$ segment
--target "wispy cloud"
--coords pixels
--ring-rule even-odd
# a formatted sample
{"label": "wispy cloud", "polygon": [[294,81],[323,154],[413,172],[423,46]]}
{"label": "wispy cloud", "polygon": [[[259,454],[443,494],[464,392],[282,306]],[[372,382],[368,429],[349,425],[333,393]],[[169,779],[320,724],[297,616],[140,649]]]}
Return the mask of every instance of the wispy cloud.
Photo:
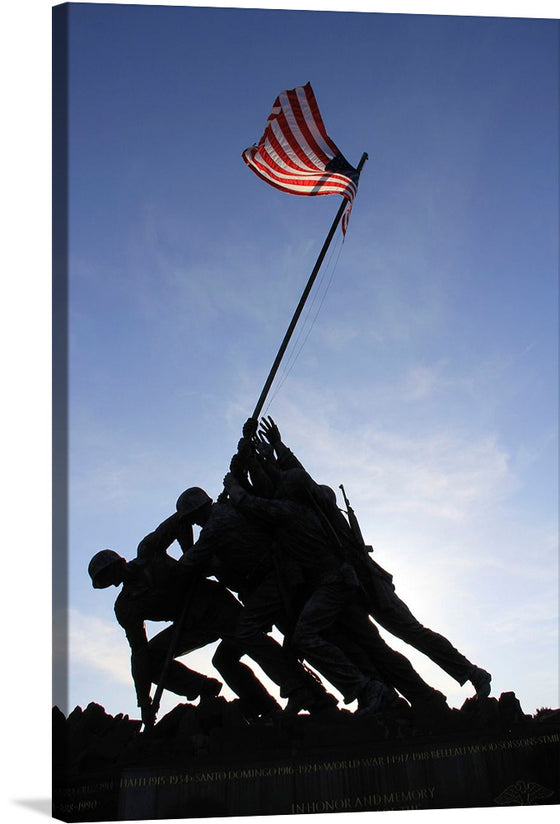
{"label": "wispy cloud", "polygon": [[130,684],[130,651],[124,634],[117,622],[82,613],[76,609],[68,610],[69,658],[75,666],[84,666],[101,672],[117,683],[122,684]]}
{"label": "wispy cloud", "polygon": [[[436,434],[414,436],[384,427],[376,427],[365,420],[349,430],[345,429],[342,409],[340,427],[333,423],[337,410],[344,402],[332,393],[313,390],[313,398],[305,397],[307,390],[300,386],[290,397],[277,400],[275,413],[287,442],[292,443],[303,461],[315,475],[325,478],[339,478],[349,484],[363,507],[371,508],[387,517],[417,513],[429,518],[465,520],[474,506],[487,506],[490,501],[500,500],[509,490],[513,481],[508,454],[493,435],[481,435],[476,439],[460,431],[441,431]],[[322,410],[314,414],[309,410]]]}
{"label": "wispy cloud", "polygon": [[403,378],[402,393],[403,399],[409,401],[414,401],[423,400],[432,396],[449,385],[449,382],[442,373],[446,362],[440,361],[436,364],[431,366],[424,364],[418,364],[409,368]]}

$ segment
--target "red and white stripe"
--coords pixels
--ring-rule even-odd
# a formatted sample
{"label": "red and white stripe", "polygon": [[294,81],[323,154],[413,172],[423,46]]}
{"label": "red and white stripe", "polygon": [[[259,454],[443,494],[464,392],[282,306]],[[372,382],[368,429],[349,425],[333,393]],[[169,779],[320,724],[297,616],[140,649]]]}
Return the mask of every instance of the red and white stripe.
{"label": "red and white stripe", "polygon": [[339,194],[350,202],[343,220],[343,230],[345,231],[349,215],[357,190],[357,184],[345,174],[329,172],[325,167],[340,152],[326,132],[311,85],[307,82],[305,86],[282,92],[275,101],[263,135],[259,142],[243,152],[242,157],[251,170],[272,186],[292,194],[307,196]]}

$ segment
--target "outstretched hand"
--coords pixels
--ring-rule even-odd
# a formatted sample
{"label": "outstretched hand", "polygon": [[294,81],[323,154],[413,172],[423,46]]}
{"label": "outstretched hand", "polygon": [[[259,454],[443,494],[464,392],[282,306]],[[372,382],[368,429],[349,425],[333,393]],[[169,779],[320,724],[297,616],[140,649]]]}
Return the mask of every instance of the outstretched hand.
{"label": "outstretched hand", "polygon": [[260,423],[261,428],[259,432],[273,447],[277,444],[281,442],[281,436],[278,428],[273,419],[269,415],[268,419],[263,417]]}
{"label": "outstretched hand", "polygon": [[255,448],[259,455],[268,460],[274,460],[274,449],[272,445],[266,440],[264,438],[260,432],[258,435],[255,435],[252,442]]}

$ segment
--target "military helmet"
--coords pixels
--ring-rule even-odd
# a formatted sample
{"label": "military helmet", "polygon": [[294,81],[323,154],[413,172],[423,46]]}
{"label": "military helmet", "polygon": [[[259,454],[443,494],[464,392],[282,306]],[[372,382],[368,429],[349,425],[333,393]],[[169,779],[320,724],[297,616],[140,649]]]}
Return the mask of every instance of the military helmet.
{"label": "military helmet", "polygon": [[106,584],[102,583],[101,573],[113,564],[123,560],[121,556],[116,552],[110,549],[106,549],[100,551],[93,556],[88,566],[88,572],[92,580],[93,588],[105,588]]}
{"label": "military helmet", "polygon": [[177,500],[176,504],[176,508],[179,515],[182,516],[190,514],[207,504],[212,503],[212,500],[204,490],[198,487],[191,487],[184,491]]}

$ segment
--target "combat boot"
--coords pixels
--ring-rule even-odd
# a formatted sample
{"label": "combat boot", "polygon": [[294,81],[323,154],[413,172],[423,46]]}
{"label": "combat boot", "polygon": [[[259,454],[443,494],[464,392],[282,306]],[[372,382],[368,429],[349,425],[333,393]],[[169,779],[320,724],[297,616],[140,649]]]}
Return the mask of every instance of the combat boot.
{"label": "combat boot", "polygon": [[200,688],[199,693],[201,702],[217,697],[221,690],[223,685],[218,679],[208,678],[204,684]]}
{"label": "combat boot", "polygon": [[302,710],[307,710],[313,714],[337,707],[337,702],[335,698],[328,693],[304,686],[298,688],[291,693],[288,698],[288,702],[283,712],[285,718],[294,717]]}
{"label": "combat boot", "polygon": [[358,696],[358,708],[356,712],[356,716],[361,716],[366,714],[370,715],[380,711],[385,700],[389,699],[392,691],[383,683],[374,679],[370,679],[362,690]]}
{"label": "combat boot", "polygon": [[476,666],[474,666],[470,673],[468,679],[475,688],[477,698],[486,698],[490,695],[491,687],[491,674],[483,669]]}

